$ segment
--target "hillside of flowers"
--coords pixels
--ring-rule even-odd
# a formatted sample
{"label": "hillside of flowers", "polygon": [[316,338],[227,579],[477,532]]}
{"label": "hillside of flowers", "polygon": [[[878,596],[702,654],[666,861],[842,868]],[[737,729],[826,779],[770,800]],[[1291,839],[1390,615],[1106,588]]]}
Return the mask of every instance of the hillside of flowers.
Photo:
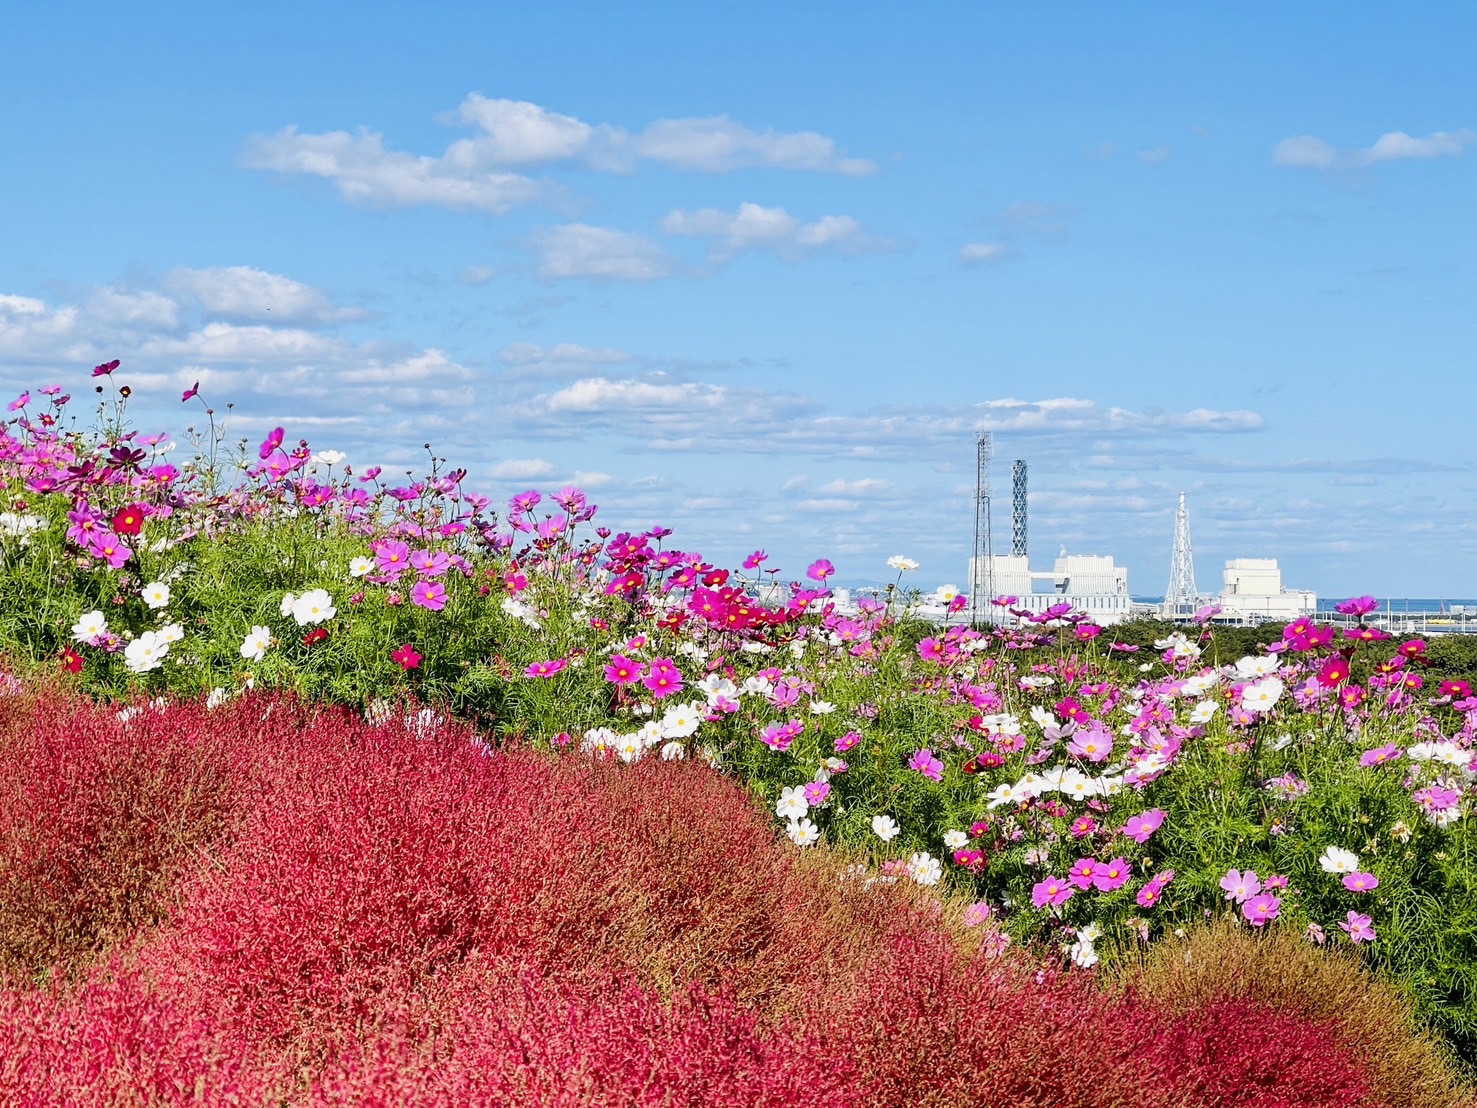
{"label": "hillside of flowers", "polygon": [[[1477,1062],[1477,917],[1470,821],[1477,702],[1466,679],[1431,663],[1443,644],[1392,638],[1366,621],[1372,599],[1346,601],[1344,630],[1300,619],[1252,653],[1223,650],[1210,616],[1139,645],[1062,604],[1034,618],[993,597],[990,623],[937,626],[915,618],[906,555],[890,560],[897,582],[881,596],[840,610],[826,585],[837,569],[825,556],[788,572],[757,549],[737,567],[718,566],[666,529],[615,530],[579,488],[525,492],[496,505],[433,455],[425,474],[392,476],[278,430],[233,449],[197,387],[181,403],[210,429],[185,443],[130,426],[125,372],[113,361],[92,372],[102,407],[85,426],[59,384],[16,397],[0,437],[0,648],[18,679],[109,705],[124,734],[174,703],[244,719],[265,703],[338,707],[369,729],[424,736],[471,726],[481,758],[519,758],[553,776],[537,792],[548,807],[577,806],[569,782],[653,773],[727,775],[769,818],[769,828],[728,860],[778,846],[802,873],[810,854],[847,858],[857,887],[947,896],[980,959],[1024,959],[1070,990],[1220,920],[1245,937],[1287,935],[1384,976],[1460,1060]],[[5,948],[34,974],[83,950],[123,950],[96,981],[45,1003],[97,1005],[115,1015],[153,988],[174,953],[151,961],[135,950],[140,923],[118,902],[104,940],[61,929]],[[245,834],[273,775],[260,765],[231,762],[236,800],[215,802],[200,782],[196,853]],[[412,989],[397,1033],[344,1065],[346,1089],[372,1071],[414,1073],[437,1056],[416,1021],[442,1026]],[[570,852],[627,872],[619,835],[587,832],[569,815],[560,818]],[[719,984],[683,967],[601,984],[642,1005],[630,989]],[[545,992],[545,983],[519,994],[540,1019],[566,1019],[594,994]],[[748,1019],[741,984],[690,1001]],[[325,1051],[260,1015],[278,1048]],[[234,1020],[257,1010],[273,987],[256,983],[234,1003]],[[640,1016],[681,1039],[681,1005]],[[158,1027],[202,1028],[217,1022],[198,1013],[161,1015]],[[166,926],[147,943],[223,943]],[[64,1019],[14,998],[17,1023]],[[961,617],[969,599],[948,591],[942,598]],[[457,966],[478,945],[452,939]],[[369,795],[342,801],[377,814]],[[796,1061],[795,1082],[821,1080]],[[476,1051],[513,1049],[477,1038]]]}

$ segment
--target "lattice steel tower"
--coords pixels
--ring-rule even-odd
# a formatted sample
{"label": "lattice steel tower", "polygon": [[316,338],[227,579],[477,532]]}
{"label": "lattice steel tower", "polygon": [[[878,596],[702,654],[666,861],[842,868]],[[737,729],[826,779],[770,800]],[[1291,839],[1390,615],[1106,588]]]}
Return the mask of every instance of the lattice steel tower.
{"label": "lattice steel tower", "polygon": [[1185,494],[1181,491],[1177,513],[1170,578],[1164,601],[1165,609],[1174,614],[1179,614],[1183,611],[1193,613],[1200,600],[1194,573],[1188,511]]}
{"label": "lattice steel tower", "polygon": [[1025,460],[1017,459],[1012,463],[1012,522],[1011,555],[1017,557],[1028,557],[1028,515],[1027,464]]}
{"label": "lattice steel tower", "polygon": [[989,469],[993,454],[992,432],[981,430],[977,437],[977,470],[976,507],[971,600],[973,623],[994,622],[995,609],[990,602],[995,596],[995,569],[993,561],[993,540],[991,518],[991,490]]}

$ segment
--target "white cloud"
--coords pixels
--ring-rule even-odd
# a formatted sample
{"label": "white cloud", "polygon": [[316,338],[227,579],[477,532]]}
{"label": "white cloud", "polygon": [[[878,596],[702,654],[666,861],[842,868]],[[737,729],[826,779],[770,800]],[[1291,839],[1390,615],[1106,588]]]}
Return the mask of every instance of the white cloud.
{"label": "white cloud", "polygon": [[199,269],[180,268],[167,273],[161,281],[163,287],[178,295],[198,301],[206,315],[234,321],[295,323],[329,323],[363,318],[368,313],[336,307],[322,292],[295,280],[248,266]]}
{"label": "white cloud", "polygon": [[967,266],[992,265],[1016,258],[1018,254],[1004,243],[968,243],[961,248],[958,258],[960,264]]}
{"label": "white cloud", "polygon": [[457,108],[456,119],[479,127],[486,133],[478,138],[454,142],[447,150],[446,161],[473,170],[485,164],[530,165],[573,158],[585,152],[596,129],[573,117],[553,112],[529,102],[487,98],[474,92]]}
{"label": "white cloud", "polygon": [[180,305],[174,300],[154,291],[131,292],[108,287],[94,290],[87,300],[87,314],[101,321],[129,328],[160,329],[172,330],[180,325],[182,317]]}
{"label": "white cloud", "polygon": [[584,224],[566,224],[536,234],[533,242],[541,254],[536,272],[541,276],[552,278],[581,277],[608,280],[646,282],[670,276],[674,270],[673,259],[661,247],[638,235]]}
{"label": "white cloud", "polygon": [[540,198],[541,186],[523,175],[502,171],[475,169],[446,157],[415,156],[385,149],[381,134],[361,129],[356,136],[340,130],[321,134],[302,134],[292,125],[274,134],[251,136],[243,152],[242,163],[249,168],[321,177],[332,182],[346,200],[384,207],[430,204],[457,210],[479,210],[499,215]]}
{"label": "white cloud", "polygon": [[836,479],[816,490],[821,493],[845,496],[876,496],[892,492],[894,488],[892,482],[877,478],[850,479]]}
{"label": "white cloud", "polygon": [[669,235],[708,238],[710,242],[710,262],[726,262],[745,250],[760,249],[770,250],[783,257],[794,259],[816,250],[861,246],[865,240],[860,224],[849,216],[828,215],[806,224],[781,208],[768,208],[744,201],[734,213],[711,208],[694,211],[673,210],[661,222],[662,230]]}
{"label": "white cloud", "polygon": [[658,120],[631,141],[631,147],[641,157],[676,168],[715,172],[724,172],[754,166],[839,173],[850,176],[863,176],[876,172],[877,165],[870,160],[844,157],[838,153],[834,140],[814,132],[781,133],[771,129],[758,133],[721,114],[713,117]]}
{"label": "white cloud", "polygon": [[1158,166],[1169,160],[1173,153],[1173,148],[1168,145],[1160,145],[1137,152],[1138,157],[1145,165]]}
{"label": "white cloud", "polygon": [[529,459],[509,459],[492,466],[489,472],[490,476],[497,479],[520,480],[535,480],[548,478],[559,472],[559,468],[552,462],[537,458]]}
{"label": "white cloud", "polygon": [[609,124],[594,125],[530,102],[489,98],[474,91],[442,121],[473,126],[481,133],[451,142],[440,155],[415,155],[386,148],[383,134],[369,129],[305,134],[292,125],[272,134],[249,136],[240,159],[249,168],[319,177],[332,182],[346,199],[377,206],[430,205],[500,214],[538,200],[547,189],[538,182],[509,168],[570,163],[602,171],[627,172],[643,161],[675,169],[716,173],[756,167],[862,176],[876,171],[875,162],[843,155],[832,138],[813,132],[754,131],[725,115],[657,120],[637,134]]}
{"label": "white cloud", "polygon": [[632,379],[587,378],[578,381],[544,398],[545,410],[555,413],[602,413],[633,410],[642,411],[685,411],[710,410],[723,407],[729,398],[729,390],[721,386],[691,382],[662,384]]}
{"label": "white cloud", "polygon": [[858,501],[841,498],[811,498],[799,501],[796,506],[799,511],[813,513],[842,513],[855,511],[859,506]]}
{"label": "white cloud", "polygon": [[1477,132],[1464,129],[1452,132],[1436,132],[1424,138],[1414,137],[1402,131],[1387,132],[1379,137],[1370,147],[1341,149],[1316,136],[1304,135],[1290,137],[1281,141],[1273,151],[1273,164],[1322,170],[1363,168],[1391,161],[1434,158],[1459,155],[1469,146],[1477,142]]}

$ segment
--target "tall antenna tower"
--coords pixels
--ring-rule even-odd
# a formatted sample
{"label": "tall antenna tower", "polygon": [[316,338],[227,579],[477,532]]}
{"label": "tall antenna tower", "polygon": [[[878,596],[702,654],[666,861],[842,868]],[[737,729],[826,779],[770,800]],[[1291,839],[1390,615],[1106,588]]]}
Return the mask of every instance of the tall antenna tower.
{"label": "tall antenna tower", "polygon": [[1017,557],[1028,557],[1027,525],[1028,521],[1027,462],[1018,458],[1012,465],[1012,524],[1011,555]]}
{"label": "tall antenna tower", "polygon": [[1180,492],[1177,512],[1170,578],[1164,601],[1165,611],[1170,614],[1192,614],[1200,601],[1194,573],[1188,511],[1184,492]]}
{"label": "tall antenna tower", "polygon": [[994,622],[994,609],[990,602],[995,596],[995,569],[993,561],[993,540],[991,518],[991,490],[989,469],[993,454],[993,440],[991,431],[979,430],[977,437],[977,472],[976,505],[971,602],[973,623]]}

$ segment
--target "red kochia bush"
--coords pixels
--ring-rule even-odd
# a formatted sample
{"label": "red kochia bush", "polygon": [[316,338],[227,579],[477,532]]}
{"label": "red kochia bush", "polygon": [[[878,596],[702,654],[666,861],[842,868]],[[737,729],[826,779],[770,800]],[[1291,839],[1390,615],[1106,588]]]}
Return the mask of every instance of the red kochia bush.
{"label": "red kochia bush", "polygon": [[201,706],[177,708],[166,715],[144,707],[129,718],[53,695],[6,697],[0,704],[0,967],[21,974],[75,969],[79,961],[129,938],[137,928],[159,919],[176,872],[223,834],[235,805],[239,781],[232,768],[233,746],[250,738],[251,717],[235,719],[231,728],[218,729]]}
{"label": "red kochia bush", "polygon": [[[646,762],[633,766],[487,749],[464,727],[422,734],[401,720],[376,729],[337,711],[304,710],[289,700],[247,699],[212,715],[197,707],[169,711],[179,735],[160,725],[104,730],[85,775],[63,760],[45,795],[99,829],[112,817],[149,827],[149,817],[117,806],[150,803],[194,850],[159,855],[158,928],[134,926],[118,955],[77,986],[0,994],[0,1101],[59,1103],[49,1089],[69,1089],[72,1103],[258,1103],[280,1089],[291,1104],[873,1104],[1112,1105],[1279,1104],[1270,1090],[1308,1108],[1358,1103],[1363,1073],[1329,1030],[1243,1001],[1178,1016],[1131,995],[1101,998],[1084,977],[1040,973],[1016,956],[992,960],[965,951],[914,887],[868,889],[825,853],[797,854],[735,785],[699,765]],[[108,750],[131,767],[167,764],[170,782],[215,781],[209,805],[131,788],[74,798],[114,772]],[[70,706],[75,722],[105,723],[104,713]],[[134,871],[115,864],[93,879]]]}

